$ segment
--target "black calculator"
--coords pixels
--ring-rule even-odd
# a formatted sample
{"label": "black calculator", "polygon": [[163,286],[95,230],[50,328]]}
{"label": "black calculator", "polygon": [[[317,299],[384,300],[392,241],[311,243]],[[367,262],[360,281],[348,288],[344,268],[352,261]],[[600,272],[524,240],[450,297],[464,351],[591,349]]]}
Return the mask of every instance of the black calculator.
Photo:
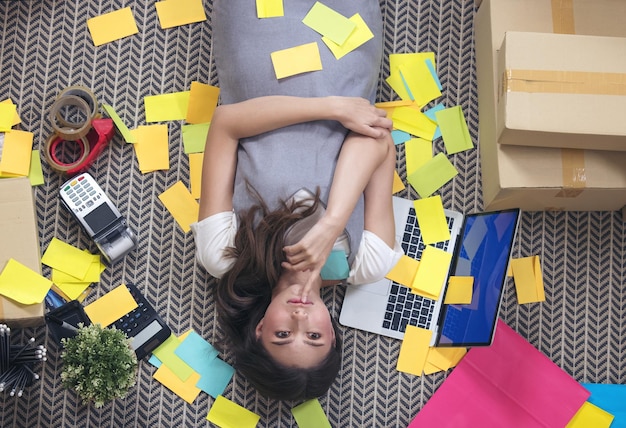
{"label": "black calculator", "polygon": [[112,324],[116,328],[123,331],[128,337],[132,339],[131,346],[135,352],[139,360],[145,357],[171,336],[171,330],[144,296],[135,285],[129,284],[125,284],[138,306],[130,312],[119,319]]}

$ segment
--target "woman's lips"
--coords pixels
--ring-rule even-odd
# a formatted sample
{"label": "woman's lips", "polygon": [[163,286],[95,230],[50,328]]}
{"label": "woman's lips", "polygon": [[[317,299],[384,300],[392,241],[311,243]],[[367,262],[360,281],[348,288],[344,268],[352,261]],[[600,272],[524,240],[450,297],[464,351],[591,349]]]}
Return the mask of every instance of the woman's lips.
{"label": "woman's lips", "polygon": [[304,302],[300,299],[296,299],[295,298],[287,300],[289,301],[287,302],[291,304],[304,305],[311,305],[314,303],[310,302]]}

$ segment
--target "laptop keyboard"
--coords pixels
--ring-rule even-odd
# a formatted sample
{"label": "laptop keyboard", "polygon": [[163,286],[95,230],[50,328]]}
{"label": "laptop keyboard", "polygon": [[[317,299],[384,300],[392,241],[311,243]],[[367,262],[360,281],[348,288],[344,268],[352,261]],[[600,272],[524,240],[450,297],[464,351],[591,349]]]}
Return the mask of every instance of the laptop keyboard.
{"label": "laptop keyboard", "polygon": [[[432,320],[435,304],[434,300],[412,293],[408,287],[393,282],[391,286],[391,290],[388,297],[387,307],[383,321],[383,328],[401,332],[405,332],[407,325],[410,325],[428,329]],[[417,260],[421,259],[421,256],[425,246],[422,240],[416,216],[415,210],[410,208],[404,233],[401,242],[404,252],[408,256]],[[447,250],[449,241],[444,241],[433,245],[437,248]],[[452,225],[452,218],[447,218],[449,228],[451,229]]]}

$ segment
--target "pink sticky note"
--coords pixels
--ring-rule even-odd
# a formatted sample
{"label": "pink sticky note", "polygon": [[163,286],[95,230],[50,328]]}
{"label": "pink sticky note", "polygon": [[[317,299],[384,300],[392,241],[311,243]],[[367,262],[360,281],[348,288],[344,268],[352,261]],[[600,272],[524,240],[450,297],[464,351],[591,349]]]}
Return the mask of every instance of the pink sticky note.
{"label": "pink sticky note", "polygon": [[409,425],[409,428],[431,426],[440,428],[485,427],[565,427],[591,394],[574,379],[503,322],[499,320],[493,346],[472,348]]}

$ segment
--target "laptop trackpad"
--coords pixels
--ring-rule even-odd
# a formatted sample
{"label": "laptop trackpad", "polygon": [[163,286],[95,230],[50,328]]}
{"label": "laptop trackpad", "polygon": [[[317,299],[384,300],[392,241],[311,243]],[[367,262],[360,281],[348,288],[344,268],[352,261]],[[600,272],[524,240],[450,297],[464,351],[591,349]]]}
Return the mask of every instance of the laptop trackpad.
{"label": "laptop trackpad", "polygon": [[342,325],[373,332],[380,333],[382,326],[382,319],[387,303],[387,297],[382,295],[357,290],[358,287],[348,287],[340,315],[339,321]]}
{"label": "laptop trackpad", "polygon": [[389,279],[384,278],[376,282],[359,285],[352,285],[348,286],[348,290],[352,288],[356,290],[357,289],[362,292],[374,293],[383,296],[387,296],[391,282]]}

